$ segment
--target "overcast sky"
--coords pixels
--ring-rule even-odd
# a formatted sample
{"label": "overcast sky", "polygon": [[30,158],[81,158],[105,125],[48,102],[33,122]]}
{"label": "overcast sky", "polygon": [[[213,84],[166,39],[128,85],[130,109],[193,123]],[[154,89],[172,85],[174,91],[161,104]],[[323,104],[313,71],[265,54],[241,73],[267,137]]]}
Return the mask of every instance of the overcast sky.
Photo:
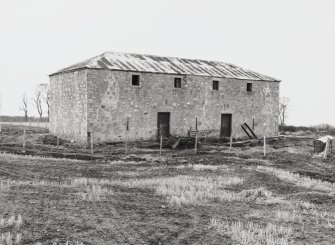
{"label": "overcast sky", "polygon": [[[170,0],[112,1],[36,0],[9,1],[0,0],[0,93],[2,97],[2,105],[1,114],[10,115],[18,115],[23,114],[18,109],[23,92],[32,97],[36,85],[48,82],[48,74],[66,66],[92,57],[107,51],[116,51],[213,60],[229,62],[282,80],[281,87],[281,96],[290,97],[288,123],[295,125],[311,125],[321,123],[329,123],[335,125],[334,101],[335,29],[335,0],[317,0],[313,1],[303,0],[282,0],[274,1],[268,0],[222,1]],[[34,113],[32,106],[30,114]]]}

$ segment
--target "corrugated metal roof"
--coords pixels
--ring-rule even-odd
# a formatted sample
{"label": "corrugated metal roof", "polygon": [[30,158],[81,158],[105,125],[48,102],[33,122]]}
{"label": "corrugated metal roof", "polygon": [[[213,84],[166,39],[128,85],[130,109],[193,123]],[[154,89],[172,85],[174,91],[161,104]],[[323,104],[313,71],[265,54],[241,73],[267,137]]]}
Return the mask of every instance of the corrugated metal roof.
{"label": "corrugated metal roof", "polygon": [[57,74],[85,68],[98,69],[121,70],[141,72],[176,74],[187,75],[206,76],[230,78],[241,79],[267,81],[280,81],[280,80],[255,72],[227,63],[221,62],[171,57],[165,57],[150,55],[145,55],[128,53],[110,52],[105,52],[103,54],[60,70],[50,75],[51,76]]}

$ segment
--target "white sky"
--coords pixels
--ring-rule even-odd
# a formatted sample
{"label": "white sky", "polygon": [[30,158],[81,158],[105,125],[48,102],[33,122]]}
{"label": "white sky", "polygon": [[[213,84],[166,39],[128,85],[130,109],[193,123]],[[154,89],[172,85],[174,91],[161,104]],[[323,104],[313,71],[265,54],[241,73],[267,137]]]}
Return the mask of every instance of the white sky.
{"label": "white sky", "polygon": [[[49,81],[47,75],[61,68],[92,57],[107,51],[117,51],[214,60],[229,62],[282,80],[280,95],[290,97],[288,123],[296,125],[311,125],[321,123],[329,123],[335,125],[335,115],[332,110],[334,103],[335,13],[335,0],[281,0],[275,1],[267,0],[223,1],[205,0],[201,1],[191,0],[133,0],[105,1],[101,0],[89,1],[59,0],[55,1],[41,0],[0,0],[0,93],[2,97],[2,115],[19,115],[23,113],[18,110],[22,94],[26,93],[32,98],[35,85]],[[31,115],[34,109],[31,105]]]}

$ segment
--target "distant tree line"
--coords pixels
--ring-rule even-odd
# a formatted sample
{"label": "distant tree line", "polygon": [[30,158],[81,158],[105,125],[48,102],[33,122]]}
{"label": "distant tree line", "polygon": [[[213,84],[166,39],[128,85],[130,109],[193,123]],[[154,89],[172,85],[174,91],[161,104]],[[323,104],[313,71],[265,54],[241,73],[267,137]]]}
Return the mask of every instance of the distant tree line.
{"label": "distant tree line", "polygon": [[26,122],[24,121],[33,122],[48,122],[48,117],[40,117],[42,118],[36,117],[27,117],[27,118],[24,116],[10,116],[2,115],[4,116],[0,116],[0,121],[3,122]]}
{"label": "distant tree line", "polygon": [[284,125],[279,125],[279,131],[292,132],[302,131],[317,132],[326,132],[330,134],[335,134],[335,128],[333,125],[327,124],[320,124],[318,125],[312,126],[306,127],[308,126],[300,126]]}

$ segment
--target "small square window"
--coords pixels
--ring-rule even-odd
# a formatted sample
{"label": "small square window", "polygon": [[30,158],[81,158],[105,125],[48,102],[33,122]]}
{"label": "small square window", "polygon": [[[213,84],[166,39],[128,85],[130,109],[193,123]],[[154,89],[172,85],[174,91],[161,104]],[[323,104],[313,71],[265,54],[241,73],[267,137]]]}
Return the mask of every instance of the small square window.
{"label": "small square window", "polygon": [[174,78],[174,87],[177,88],[181,88],[181,78]]}
{"label": "small square window", "polygon": [[132,86],[140,86],[140,75],[132,75]]}
{"label": "small square window", "polygon": [[252,92],[252,83],[247,83],[247,92]]}
{"label": "small square window", "polygon": [[213,82],[213,90],[219,90],[219,81],[215,80]]}

